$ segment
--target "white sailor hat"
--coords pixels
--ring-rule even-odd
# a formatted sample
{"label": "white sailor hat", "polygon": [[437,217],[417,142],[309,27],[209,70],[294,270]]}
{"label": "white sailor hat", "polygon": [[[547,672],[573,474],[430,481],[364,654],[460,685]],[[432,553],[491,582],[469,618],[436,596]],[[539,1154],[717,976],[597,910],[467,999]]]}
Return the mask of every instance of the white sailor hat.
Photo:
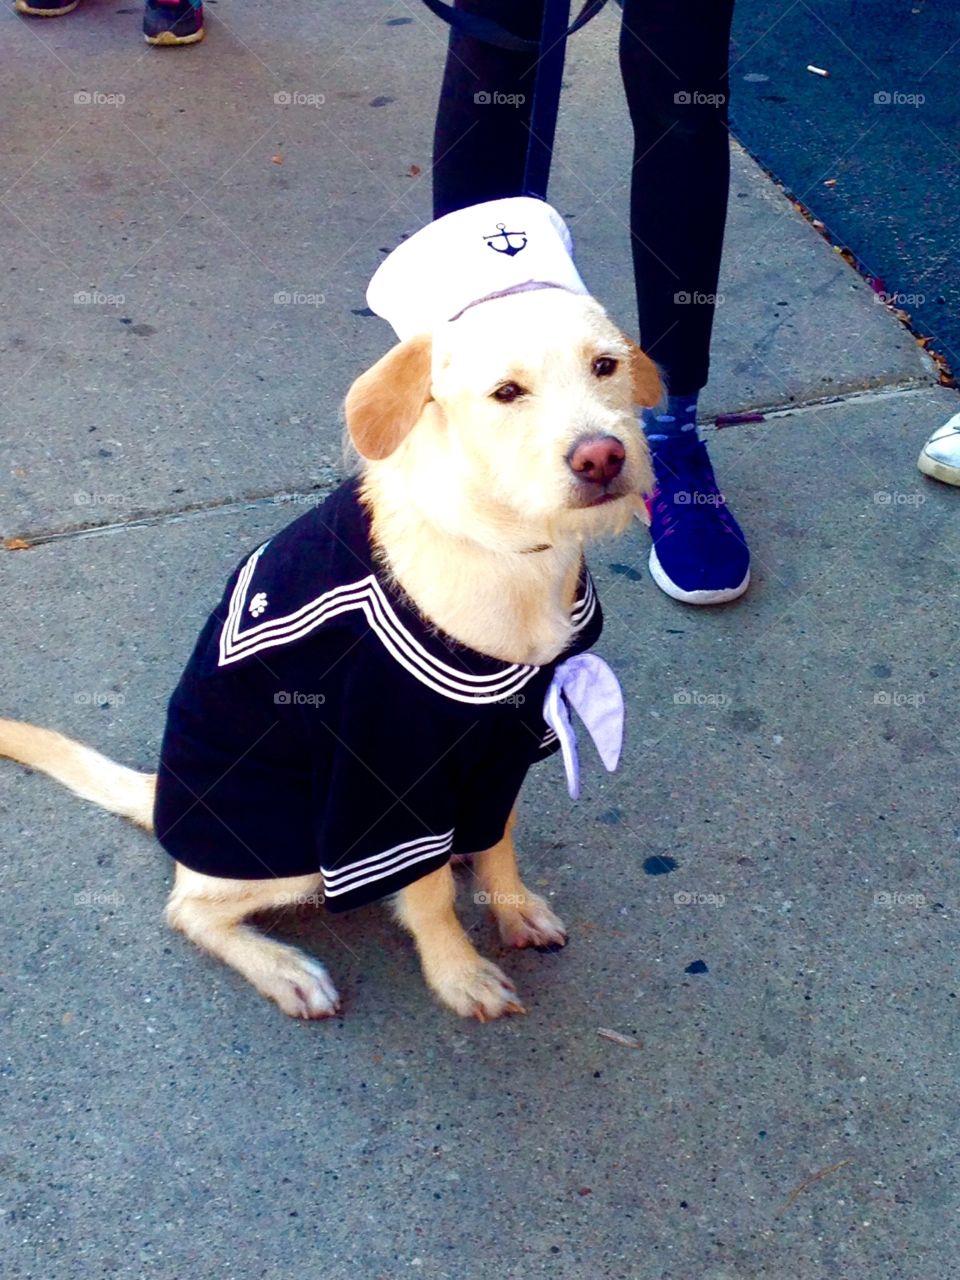
{"label": "white sailor hat", "polygon": [[374,275],[366,292],[369,308],[390,323],[400,339],[431,331],[480,302],[533,288],[555,287],[579,294],[589,293],[572,261],[572,239],[564,220],[549,204],[531,197],[510,197],[462,208],[430,223],[391,252]]}

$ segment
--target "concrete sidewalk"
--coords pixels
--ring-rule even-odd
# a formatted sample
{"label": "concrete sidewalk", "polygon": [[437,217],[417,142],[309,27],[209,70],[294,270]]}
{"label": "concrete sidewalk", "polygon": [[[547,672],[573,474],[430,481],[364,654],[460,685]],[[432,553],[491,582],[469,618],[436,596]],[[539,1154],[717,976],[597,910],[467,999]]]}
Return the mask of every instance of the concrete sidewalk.
{"label": "concrete sidewalk", "polygon": [[[272,1280],[287,1276],[677,1280],[953,1280],[959,1256],[943,1230],[957,1206],[957,935],[955,767],[960,494],[919,477],[914,462],[924,436],[957,407],[909,336],[751,164],[737,153],[708,413],[768,407],[767,421],[717,433],[711,450],[755,555],[755,583],[742,603],[710,612],[671,603],[648,580],[641,532],[592,557],[608,623],[600,649],[621,675],[630,708],[627,758],[612,779],[590,770],[583,799],[572,807],[554,761],[530,777],[520,833],[526,869],[572,928],[563,954],[505,956],[530,1013],[488,1027],[459,1022],[430,1002],[411,947],[382,909],[279,920],[274,929],[323,957],[348,1002],[342,1021],[297,1025],[161,926],[168,862],[149,839],[12,764],[0,767],[0,859],[7,906],[2,926],[4,1276]],[[5,262],[2,534],[35,544],[0,556],[6,615],[2,712],[58,727],[133,765],[153,765],[168,694],[229,569],[339,475],[339,403],[351,379],[390,344],[386,325],[365,313],[364,284],[386,250],[427,218],[430,133],[444,40],[416,6],[338,5],[335,39],[326,5],[212,2],[207,43],[162,53],[141,47],[137,12],[88,6],[42,25],[2,13],[8,187],[0,207]],[[552,199],[573,223],[584,277],[624,325],[632,324],[626,221],[628,130],[616,72],[614,13],[604,14],[573,43]],[[498,956],[486,919],[467,903],[463,914],[486,953]],[[638,1039],[638,1049],[601,1038],[599,1027]]]}

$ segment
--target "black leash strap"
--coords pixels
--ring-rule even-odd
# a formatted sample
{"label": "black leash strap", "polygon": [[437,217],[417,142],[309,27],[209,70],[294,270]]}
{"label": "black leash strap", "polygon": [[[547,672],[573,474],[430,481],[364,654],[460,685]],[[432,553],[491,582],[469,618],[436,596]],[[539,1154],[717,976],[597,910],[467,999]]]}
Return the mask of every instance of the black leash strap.
{"label": "black leash strap", "polygon": [[522,194],[545,200],[557,120],[567,39],[600,12],[607,0],[586,0],[575,20],[569,26],[570,0],[545,0],[540,40],[530,40],[516,35],[492,20],[454,8],[438,0],[423,0],[428,8],[460,34],[509,50],[534,54],[536,70],[530,119],[530,134],[525,163]]}
{"label": "black leash strap", "polygon": [[[440,0],[423,0],[427,7],[438,17],[459,33],[505,49],[521,52],[539,53],[544,46],[542,41],[532,40],[519,36],[492,20],[456,9]],[[577,32],[599,13],[606,4],[606,0],[586,0],[574,22],[567,28],[565,18],[563,30],[559,33],[565,39]],[[555,6],[547,0],[544,27],[545,34],[549,10]]]}

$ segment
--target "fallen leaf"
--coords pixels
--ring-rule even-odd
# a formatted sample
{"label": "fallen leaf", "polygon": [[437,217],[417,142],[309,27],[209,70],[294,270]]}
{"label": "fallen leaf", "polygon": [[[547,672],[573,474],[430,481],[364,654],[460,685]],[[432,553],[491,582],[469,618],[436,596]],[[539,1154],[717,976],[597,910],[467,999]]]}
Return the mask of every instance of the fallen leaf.
{"label": "fallen leaf", "polygon": [[415,164],[411,164],[408,171],[408,176],[415,177],[420,175],[422,171],[421,167]]}
{"label": "fallen leaf", "polygon": [[780,1213],[791,1206],[806,1188],[820,1181],[829,1175],[843,1168],[851,1163],[851,1158],[846,1158],[822,1169],[814,1173],[797,1185],[784,1203],[776,1212]]}
{"label": "fallen leaf", "polygon": [[598,1028],[598,1036],[620,1045],[633,1048],[642,1048],[642,1043],[634,1038],[626,1036],[614,1030],[603,1028]]}
{"label": "fallen leaf", "polygon": [[272,163],[278,165],[282,165],[284,161],[282,154],[276,153],[271,158]]}
{"label": "fallen leaf", "polygon": [[15,537],[5,539],[3,545],[6,550],[22,550],[29,549],[31,544],[22,538]]}

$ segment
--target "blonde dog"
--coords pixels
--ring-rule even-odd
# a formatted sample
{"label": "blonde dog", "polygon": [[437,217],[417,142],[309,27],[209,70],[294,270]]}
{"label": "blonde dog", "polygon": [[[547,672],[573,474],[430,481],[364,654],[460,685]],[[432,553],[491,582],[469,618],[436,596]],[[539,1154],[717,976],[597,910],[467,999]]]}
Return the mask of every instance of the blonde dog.
{"label": "blonde dog", "polygon": [[[489,300],[433,333],[402,341],[353,384],[344,402],[347,430],[360,459],[358,490],[381,580],[448,643],[533,672],[567,652],[575,633],[574,608],[585,542],[624,531],[634,516],[646,518],[643,497],[653,486],[647,450],[634,407],[659,403],[662,388],[655,365],[613,325],[595,299],[550,287]],[[472,870],[507,947],[556,946],[566,942],[565,927],[545,902],[526,888],[517,869],[511,818],[491,848],[441,851],[442,863],[404,885],[393,898],[398,919],[413,935],[428,985],[444,1005],[460,1015],[486,1020],[523,1011],[514,985],[496,965],[479,955],[456,917],[449,852],[472,853]],[[245,922],[257,912],[329,892],[343,871],[257,878],[206,874],[179,861],[166,915],[170,925],[238,971],[285,1012],[301,1019],[330,1017],[340,1009],[339,996],[324,966],[295,948],[269,939]],[[153,830],[157,775],[132,771],[51,730],[0,720],[0,753],[45,772],[100,806]],[[261,647],[274,642],[262,623],[253,627]]]}

